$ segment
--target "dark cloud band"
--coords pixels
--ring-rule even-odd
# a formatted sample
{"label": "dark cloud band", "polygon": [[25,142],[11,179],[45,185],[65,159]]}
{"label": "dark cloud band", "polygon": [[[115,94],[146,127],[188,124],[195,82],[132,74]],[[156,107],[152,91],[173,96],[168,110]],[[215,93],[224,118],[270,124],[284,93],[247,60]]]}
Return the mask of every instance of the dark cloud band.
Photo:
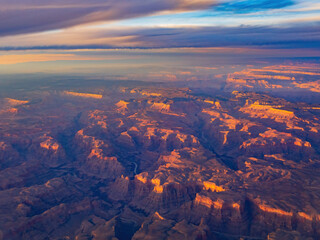
{"label": "dark cloud band", "polygon": [[298,27],[274,28],[276,27],[251,27],[247,26],[237,27],[210,27],[188,28],[147,28],[118,30],[113,32],[109,31],[104,33],[98,32],[97,38],[105,38],[117,36],[121,37],[130,36],[130,40],[120,45],[114,43],[83,45],[57,45],[20,47],[10,46],[0,48],[0,50],[17,50],[36,49],[40,50],[45,49],[59,49],[63,50],[70,49],[102,49],[125,48],[139,48],[143,49],[152,48],[173,48],[196,47],[200,48],[211,47],[247,47],[271,49],[293,49],[297,48],[308,49],[320,49],[320,23],[315,23],[311,25],[302,25]]}

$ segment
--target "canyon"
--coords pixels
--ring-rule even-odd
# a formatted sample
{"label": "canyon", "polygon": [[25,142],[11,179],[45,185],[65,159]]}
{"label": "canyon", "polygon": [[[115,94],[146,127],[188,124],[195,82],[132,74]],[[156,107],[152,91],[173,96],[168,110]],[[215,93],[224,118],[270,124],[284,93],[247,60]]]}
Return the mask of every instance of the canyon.
{"label": "canyon", "polygon": [[[121,239],[319,239],[320,235],[320,105],[318,101],[320,72],[319,65],[281,65],[245,70],[228,75],[224,86],[209,93],[207,89],[181,87],[163,83],[149,84],[141,82],[112,82],[104,81],[79,84],[75,87],[72,82],[59,86],[55,83],[42,89],[15,90],[0,96],[0,239]],[[311,95],[304,99],[306,92]]]}

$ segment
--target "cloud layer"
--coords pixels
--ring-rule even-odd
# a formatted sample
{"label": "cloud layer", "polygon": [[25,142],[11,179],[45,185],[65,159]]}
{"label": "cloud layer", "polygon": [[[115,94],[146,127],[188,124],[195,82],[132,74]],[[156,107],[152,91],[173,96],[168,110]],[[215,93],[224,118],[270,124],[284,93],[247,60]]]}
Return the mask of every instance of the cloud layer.
{"label": "cloud layer", "polygon": [[[211,13],[222,12],[234,13],[236,14],[258,12],[264,10],[278,9],[295,5],[297,3],[292,0],[280,0],[276,1],[272,0],[147,0],[89,0],[67,0],[2,0],[0,7],[0,37],[5,36],[26,33],[39,32],[66,28],[76,26],[83,24],[91,24],[97,22],[108,22],[147,16],[158,14],[178,13],[201,10],[206,10]],[[310,4],[310,6],[314,5],[312,0],[307,0]]]}
{"label": "cloud layer", "polygon": [[177,48],[194,47],[198,48],[219,47],[237,47],[273,49],[320,49],[320,23],[316,23],[308,25],[285,27],[255,27],[251,26],[231,27],[213,27],[157,28],[129,28],[115,29],[111,28],[104,31],[97,29],[77,29],[59,32],[54,32],[46,34],[33,34],[0,38],[0,50],[47,49],[81,49],[136,48]]}
{"label": "cloud layer", "polygon": [[89,0],[68,0],[70,1],[61,0],[2,0],[0,7],[0,36],[43,31],[58,29],[89,23],[100,21],[108,21],[125,19],[159,13],[166,11],[187,11],[212,7],[217,3],[215,0],[130,0]]}
{"label": "cloud layer", "polygon": [[[183,48],[234,47],[276,49],[320,49],[320,6],[317,0],[180,0],[70,0],[1,0],[0,11],[0,50],[29,49],[65,49],[138,48]],[[237,25],[235,26],[222,24],[231,18]],[[201,19],[200,24],[192,24],[193,19]],[[151,15],[158,15],[157,17],[146,17]],[[258,21],[265,22],[259,25]],[[101,22],[99,26],[96,22]],[[193,18],[189,19],[193,14]]]}

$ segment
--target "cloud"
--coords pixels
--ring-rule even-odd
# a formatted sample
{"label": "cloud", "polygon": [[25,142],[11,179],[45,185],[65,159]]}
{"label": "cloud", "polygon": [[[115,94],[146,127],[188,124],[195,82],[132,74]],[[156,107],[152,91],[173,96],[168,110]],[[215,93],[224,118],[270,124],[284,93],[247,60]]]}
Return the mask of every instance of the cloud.
{"label": "cloud", "polygon": [[[223,14],[224,12],[239,13],[258,12],[262,10],[279,9],[294,5],[297,2],[293,0],[219,0],[124,0],[49,0],[1,0],[0,9],[0,37],[4,36],[47,31],[67,28],[85,24],[91,24],[97,22],[109,22],[161,14],[176,13],[201,10],[207,10],[210,14],[219,12]],[[307,0],[309,5],[314,6],[315,4]]]}
{"label": "cloud", "polygon": [[216,4],[215,0],[128,0],[75,0],[71,0],[67,1],[63,0],[2,0],[0,7],[0,36],[4,36],[25,33],[45,31],[64,28],[83,24],[101,21],[111,21],[125,19],[171,11],[188,11],[209,8]]}
{"label": "cloud", "polygon": [[33,34],[0,38],[0,50],[29,49],[92,49],[133,48],[197,48],[220,47],[240,47],[253,48],[276,49],[320,49],[320,23],[288,27],[255,27],[251,26],[231,27],[195,27],[173,28],[123,28],[115,29],[111,28],[104,31],[97,29],[81,29],[44,34]]}
{"label": "cloud", "polygon": [[95,56],[84,56],[73,54],[64,53],[58,54],[46,53],[42,53],[40,54],[23,54],[1,55],[0,58],[0,65],[9,65],[22,63],[37,62],[59,61],[89,61],[108,60],[118,60],[122,58],[117,57]]}
{"label": "cloud", "polygon": [[141,41],[145,42],[145,46],[152,47],[236,47],[252,47],[275,48],[287,48],[291,49],[296,48],[320,48],[320,23],[316,24],[289,27],[256,27],[252,26],[230,27],[210,27],[188,28],[180,28],[144,29],[136,32],[137,37],[133,40],[137,42]]}
{"label": "cloud", "polygon": [[[253,47],[276,48],[320,48],[320,24],[315,25],[283,28],[261,27],[253,27],[249,26],[237,27],[209,27],[187,28],[152,28],[128,30],[128,35],[130,36],[130,40],[127,44],[128,47],[166,48],[183,47]],[[126,32],[122,33],[120,32],[121,35],[126,36]]]}

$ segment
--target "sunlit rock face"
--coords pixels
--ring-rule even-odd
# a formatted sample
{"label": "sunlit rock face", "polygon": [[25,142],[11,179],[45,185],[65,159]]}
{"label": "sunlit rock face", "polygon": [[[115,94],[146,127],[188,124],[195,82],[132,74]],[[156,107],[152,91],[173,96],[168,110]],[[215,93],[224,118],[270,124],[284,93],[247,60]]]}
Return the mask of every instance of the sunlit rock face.
{"label": "sunlit rock face", "polygon": [[82,93],[69,91],[65,91],[62,93],[68,96],[78,97],[82,98],[86,98],[101,99],[103,98],[103,95],[99,94],[87,93]]}
{"label": "sunlit rock face", "polygon": [[[244,239],[317,239],[320,235],[320,191],[319,158],[320,105],[278,97],[267,92],[257,93],[234,84],[231,90],[202,94],[202,89],[182,88],[163,85],[151,87],[143,83],[136,84],[103,82],[97,87],[48,86],[45,91],[33,90],[0,99],[0,219],[0,236],[4,239]],[[247,71],[249,78],[261,78],[278,85],[282,82],[295,82],[300,84],[318,76],[315,66],[275,66]],[[6,111],[16,107],[16,112]]]}
{"label": "sunlit rock face", "polygon": [[265,91],[275,93],[279,93],[283,95],[302,94],[307,100],[308,98],[307,94],[311,94],[311,96],[315,97],[314,93],[319,93],[320,91],[319,79],[320,75],[320,64],[308,64],[285,65],[278,65],[261,68],[249,68],[242,71],[233,73],[228,75],[225,88],[228,91],[232,90],[251,91]]}
{"label": "sunlit rock face", "polygon": [[28,102],[27,100],[20,100],[12,98],[5,98],[0,100],[0,115],[4,116],[9,115],[9,116],[12,115],[12,116],[17,114],[19,110],[19,107],[24,105],[29,103]]}

